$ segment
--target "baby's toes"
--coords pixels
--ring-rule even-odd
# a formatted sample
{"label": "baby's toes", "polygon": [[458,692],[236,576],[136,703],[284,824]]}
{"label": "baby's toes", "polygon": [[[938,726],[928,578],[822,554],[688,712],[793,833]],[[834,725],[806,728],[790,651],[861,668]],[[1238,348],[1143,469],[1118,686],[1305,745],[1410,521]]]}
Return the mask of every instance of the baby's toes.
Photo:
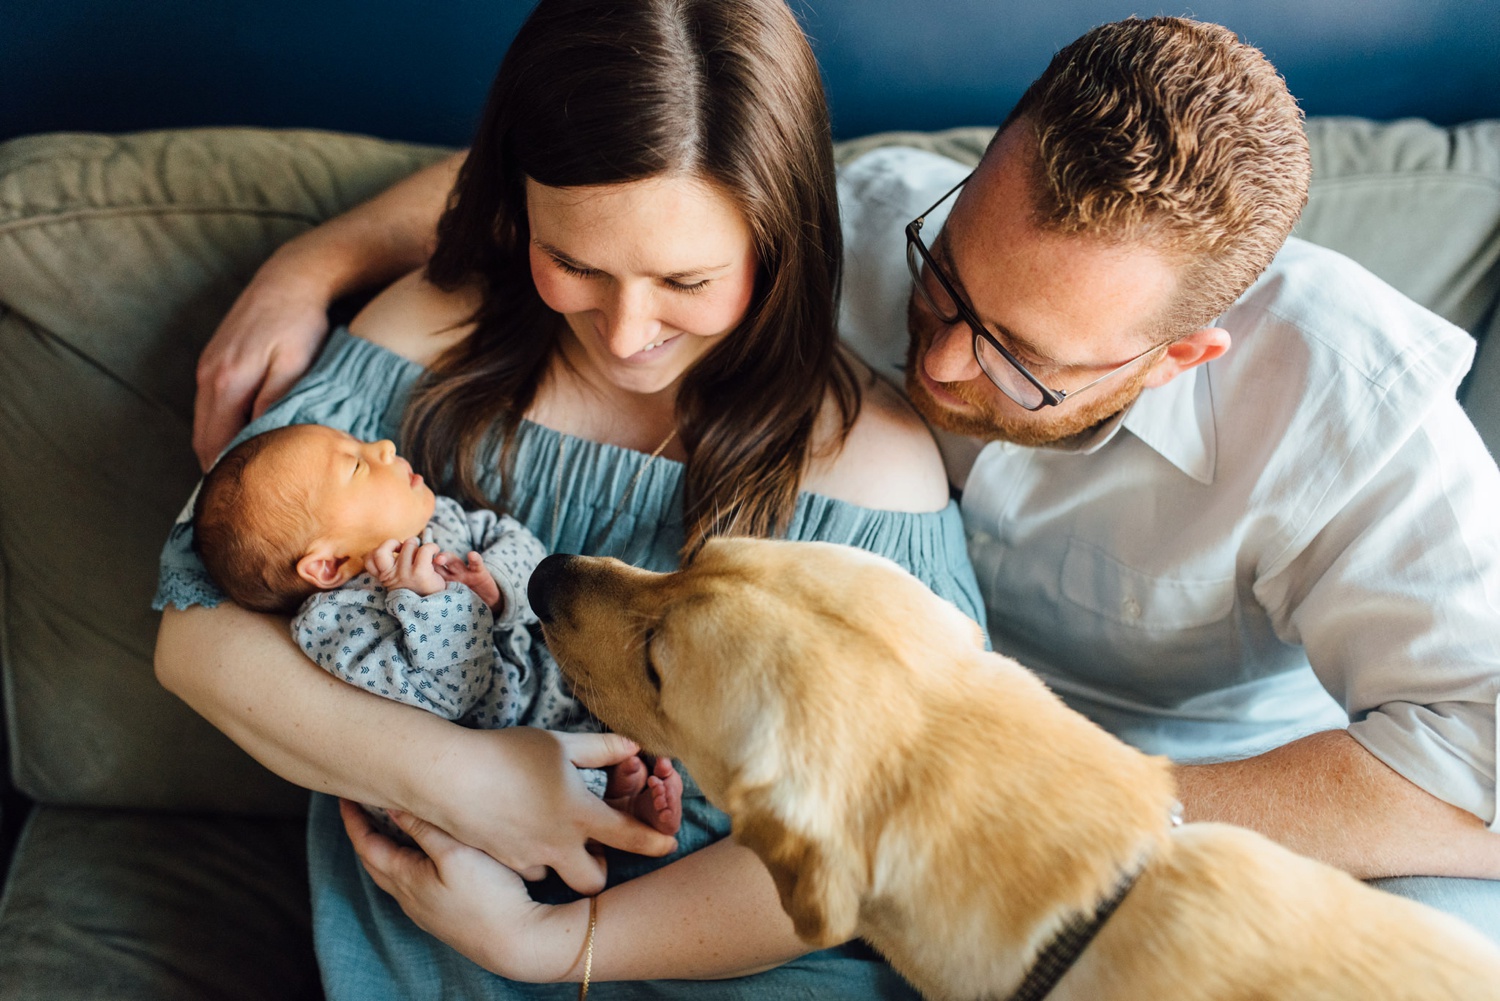
{"label": "baby's toes", "polygon": [[637,757],[631,757],[621,762],[608,771],[606,790],[606,796],[610,798],[631,797],[637,794],[646,784],[645,764]]}

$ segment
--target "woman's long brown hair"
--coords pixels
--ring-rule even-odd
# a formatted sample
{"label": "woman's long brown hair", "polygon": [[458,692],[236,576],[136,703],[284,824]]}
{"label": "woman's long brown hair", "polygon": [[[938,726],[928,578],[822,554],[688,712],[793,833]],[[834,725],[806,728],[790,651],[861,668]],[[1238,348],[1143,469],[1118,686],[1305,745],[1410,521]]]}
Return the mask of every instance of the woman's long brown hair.
{"label": "woman's long brown hair", "polygon": [[524,179],[552,187],[597,186],[672,174],[705,178],[730,198],[748,221],[759,266],[748,315],[685,375],[676,400],[678,430],[688,456],[685,479],[686,552],[717,534],[780,535],[790,522],[821,407],[831,397],[841,416],[840,446],[859,411],[860,393],[852,368],[838,346],[835,325],[842,252],[827,108],[815,60],[797,21],[781,0],[542,0],[517,34],[500,67],[473,143],[438,228],[438,245],[427,270],[430,281],[449,290],[474,283],[483,290],[474,334],[442,356],[412,396],[403,433],[407,453],[430,480],[472,504],[490,504],[477,484],[476,463],[500,439],[502,469],[514,461],[514,434],[553,358],[563,321],[540,300],[531,277]]}

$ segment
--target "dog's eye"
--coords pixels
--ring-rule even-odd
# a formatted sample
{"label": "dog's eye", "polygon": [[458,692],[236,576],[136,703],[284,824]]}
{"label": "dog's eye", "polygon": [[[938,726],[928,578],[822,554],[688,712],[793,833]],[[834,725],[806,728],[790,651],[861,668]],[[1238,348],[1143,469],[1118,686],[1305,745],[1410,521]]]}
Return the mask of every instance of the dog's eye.
{"label": "dog's eye", "polygon": [[648,630],[645,635],[644,642],[644,662],[647,681],[660,692],[661,686],[661,679],[652,657],[651,645],[654,639],[654,630]]}

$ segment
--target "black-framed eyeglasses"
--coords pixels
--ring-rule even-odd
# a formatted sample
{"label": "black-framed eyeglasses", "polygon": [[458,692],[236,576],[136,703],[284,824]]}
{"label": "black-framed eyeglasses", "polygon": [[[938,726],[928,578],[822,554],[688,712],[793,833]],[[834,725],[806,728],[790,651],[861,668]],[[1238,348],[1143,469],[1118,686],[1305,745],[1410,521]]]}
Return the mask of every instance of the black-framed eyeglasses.
{"label": "black-framed eyeglasses", "polygon": [[[974,310],[957,292],[952,281],[944,273],[921,238],[920,233],[926,217],[959,191],[973,175],[969,174],[905,228],[907,262],[917,292],[925,306],[942,322],[950,325],[962,320],[972,329],[974,355],[981,369],[992,383],[1016,404],[1029,411],[1036,411],[1049,406],[1056,406],[1113,377],[1166,345],[1154,345],[1084,386],[1068,391],[1048,387],[1027,369],[978,318]],[[937,289],[930,288],[923,274],[923,266],[939,284]]]}

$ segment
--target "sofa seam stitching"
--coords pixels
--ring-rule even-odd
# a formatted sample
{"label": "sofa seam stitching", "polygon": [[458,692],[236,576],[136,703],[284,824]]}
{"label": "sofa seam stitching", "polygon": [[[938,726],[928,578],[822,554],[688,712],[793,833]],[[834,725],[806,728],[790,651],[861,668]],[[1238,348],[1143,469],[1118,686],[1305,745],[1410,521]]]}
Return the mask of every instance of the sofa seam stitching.
{"label": "sofa seam stitching", "polygon": [[0,223],[0,235],[8,235],[25,229],[54,223],[96,219],[127,218],[132,216],[209,215],[236,215],[295,221],[314,225],[324,220],[304,213],[230,205],[185,207],[150,206],[91,208],[62,211],[40,216],[28,216]]}

